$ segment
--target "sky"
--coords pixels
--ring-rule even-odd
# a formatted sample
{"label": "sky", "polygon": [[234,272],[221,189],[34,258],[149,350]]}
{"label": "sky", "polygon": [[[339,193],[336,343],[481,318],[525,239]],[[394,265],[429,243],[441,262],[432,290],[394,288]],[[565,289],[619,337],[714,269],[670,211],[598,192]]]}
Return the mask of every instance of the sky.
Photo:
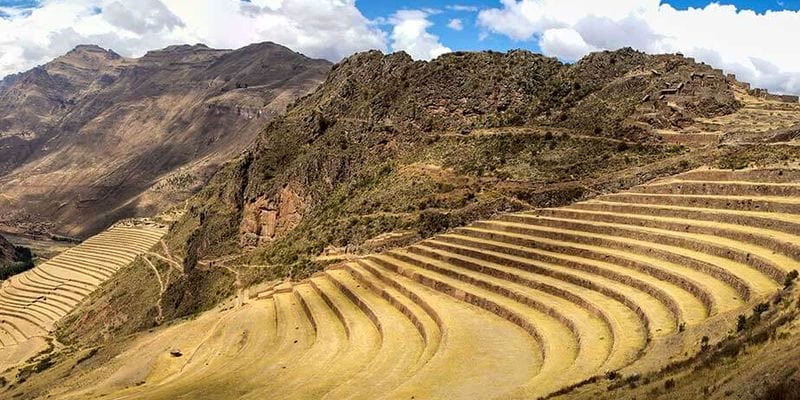
{"label": "sky", "polygon": [[139,57],[147,51],[174,44],[203,43],[216,48],[238,48],[254,42],[271,41],[285,45],[308,56],[337,62],[355,52],[376,49],[384,52],[405,51],[416,59],[429,60],[451,51],[528,49],[570,63],[593,51],[612,50],[629,46],[648,53],[682,53],[736,74],[740,79],[774,92],[800,94],[800,48],[795,42],[800,36],[800,0],[719,0],[715,2],[696,0],[271,0],[0,0],[0,77],[25,70],[47,62],[80,44],[96,44],[128,57]]}

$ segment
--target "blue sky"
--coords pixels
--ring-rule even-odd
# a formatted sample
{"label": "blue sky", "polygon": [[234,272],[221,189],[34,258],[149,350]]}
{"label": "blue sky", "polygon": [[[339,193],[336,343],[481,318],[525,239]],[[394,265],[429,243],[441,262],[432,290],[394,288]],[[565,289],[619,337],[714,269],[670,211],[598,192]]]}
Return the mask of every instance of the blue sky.
{"label": "blue sky", "polygon": [[404,51],[417,59],[430,60],[450,51],[527,49],[571,63],[593,51],[610,50],[628,46],[649,53],[682,53],[734,73],[742,79],[775,92],[800,93],[800,55],[795,40],[800,36],[800,0],[741,0],[713,2],[697,0],[420,0],[44,0],[0,0],[0,77],[45,63],[81,44],[96,44],[128,57],[139,57],[149,50],[182,43],[204,43],[215,48],[238,48],[254,42],[273,41],[312,57],[323,58],[336,62],[355,52],[376,49],[386,52]]}
{"label": "blue sky", "polygon": [[[434,24],[428,31],[440,37],[443,44],[454,50],[483,50],[488,49],[502,51],[511,49],[522,48],[539,51],[536,40],[514,40],[502,35],[490,35],[480,40],[480,31],[476,27],[476,13],[461,11],[451,9],[455,5],[484,9],[497,6],[500,1],[492,0],[406,0],[402,1],[358,0],[355,4],[367,18],[376,19],[388,16],[400,9],[434,9],[438,12],[428,17]],[[775,11],[786,10],[800,11],[800,0],[745,0],[727,1],[723,0],[718,3],[735,5],[739,9],[745,9],[763,13],[769,10]],[[705,0],[672,0],[661,2],[670,5],[677,9],[702,8],[713,2]],[[446,26],[451,19],[461,19],[464,27],[463,31],[454,31]]]}

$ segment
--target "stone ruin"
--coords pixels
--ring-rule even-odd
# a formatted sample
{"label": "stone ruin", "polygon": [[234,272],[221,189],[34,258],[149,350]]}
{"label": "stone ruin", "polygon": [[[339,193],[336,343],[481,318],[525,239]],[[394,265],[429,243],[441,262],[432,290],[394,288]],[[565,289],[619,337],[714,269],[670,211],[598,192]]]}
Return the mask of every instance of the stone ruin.
{"label": "stone ruin", "polygon": [[800,97],[796,95],[783,95],[771,94],[767,89],[755,88],[756,89],[749,90],[749,94],[755,97],[761,98],[767,100],[789,103],[796,103],[800,102]]}

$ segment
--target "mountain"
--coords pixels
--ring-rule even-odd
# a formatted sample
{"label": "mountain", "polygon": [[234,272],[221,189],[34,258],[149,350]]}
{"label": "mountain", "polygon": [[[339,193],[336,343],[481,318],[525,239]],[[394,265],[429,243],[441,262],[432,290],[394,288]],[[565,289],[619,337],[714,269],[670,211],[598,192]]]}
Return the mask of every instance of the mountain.
{"label": "mountain", "polygon": [[[710,67],[678,55],[651,56],[628,49],[593,54],[572,65],[525,51],[447,54],[429,62],[415,61],[403,53],[385,55],[375,51],[357,54],[336,65],[321,87],[289,108],[285,114],[268,123],[248,150],[222,168],[202,191],[187,204],[187,212],[166,237],[172,256],[180,258],[185,273],[166,287],[163,304],[165,319],[185,315],[210,307],[233,291],[233,285],[286,277],[303,278],[319,270],[327,260],[401,245],[500,212],[566,204],[594,193],[634,185],[652,177],[692,165],[691,160],[658,163],[666,159],[677,160],[686,150],[663,141],[655,130],[680,127],[697,118],[728,114],[742,106],[734,97],[734,82]],[[253,266],[234,276],[219,266],[218,259]]]}
{"label": "mountain", "polygon": [[203,185],[222,163],[246,147],[261,128],[297,98],[308,93],[323,80],[331,65],[327,61],[310,59],[274,43],[259,43],[236,50],[216,50],[203,45],[181,45],[150,52],[137,59],[126,58],[97,46],[83,45],[45,65],[2,79],[0,89],[0,222],[6,230],[56,234],[82,237],[97,232],[120,218],[151,214],[182,202]]}

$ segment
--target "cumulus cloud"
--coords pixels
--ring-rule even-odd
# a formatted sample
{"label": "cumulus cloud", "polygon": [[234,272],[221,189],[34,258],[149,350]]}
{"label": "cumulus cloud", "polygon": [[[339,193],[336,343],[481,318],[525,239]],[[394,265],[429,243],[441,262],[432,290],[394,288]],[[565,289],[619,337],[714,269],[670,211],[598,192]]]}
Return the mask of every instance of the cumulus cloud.
{"label": "cumulus cloud", "polygon": [[393,26],[391,37],[392,42],[391,46],[393,50],[397,51],[401,50],[405,51],[415,59],[420,59],[427,60],[435,58],[442,54],[452,51],[440,42],[438,37],[428,32],[428,28],[434,25],[429,19],[432,11],[416,10],[401,10],[393,14],[389,21]]}
{"label": "cumulus cloud", "polygon": [[451,29],[457,31],[461,31],[464,29],[462,20],[460,19],[452,19],[448,22],[447,26]]}
{"label": "cumulus cloud", "polygon": [[[363,16],[356,6],[354,0],[254,0],[247,2],[239,0],[139,0],[135,1],[115,0],[44,0],[26,5],[0,6],[0,77],[42,64],[64,53],[79,44],[95,44],[112,49],[125,56],[141,56],[146,51],[174,44],[202,43],[219,48],[238,48],[254,42],[269,41],[280,43],[309,56],[337,61],[353,52],[371,49],[387,50],[387,34],[372,21]],[[427,35],[420,35],[421,40],[431,40]]]}
{"label": "cumulus cloud", "polygon": [[681,52],[736,74],[742,79],[776,92],[800,93],[800,53],[789,40],[800,35],[800,11],[769,11],[760,14],[749,10],[741,10],[731,5],[710,4],[702,8],[676,9],[657,0],[501,0],[500,7],[479,11],[478,24],[486,32],[503,35],[516,40],[537,40],[543,53],[569,61],[574,61],[589,52],[600,49],[613,49],[630,46],[649,53]]}
{"label": "cumulus cloud", "polygon": [[558,54],[560,57],[571,60],[577,59],[590,52],[599,50],[597,48],[585,42],[580,33],[572,29],[564,28],[556,28],[554,29],[549,29],[544,32],[540,41],[540,47],[545,54]]}

